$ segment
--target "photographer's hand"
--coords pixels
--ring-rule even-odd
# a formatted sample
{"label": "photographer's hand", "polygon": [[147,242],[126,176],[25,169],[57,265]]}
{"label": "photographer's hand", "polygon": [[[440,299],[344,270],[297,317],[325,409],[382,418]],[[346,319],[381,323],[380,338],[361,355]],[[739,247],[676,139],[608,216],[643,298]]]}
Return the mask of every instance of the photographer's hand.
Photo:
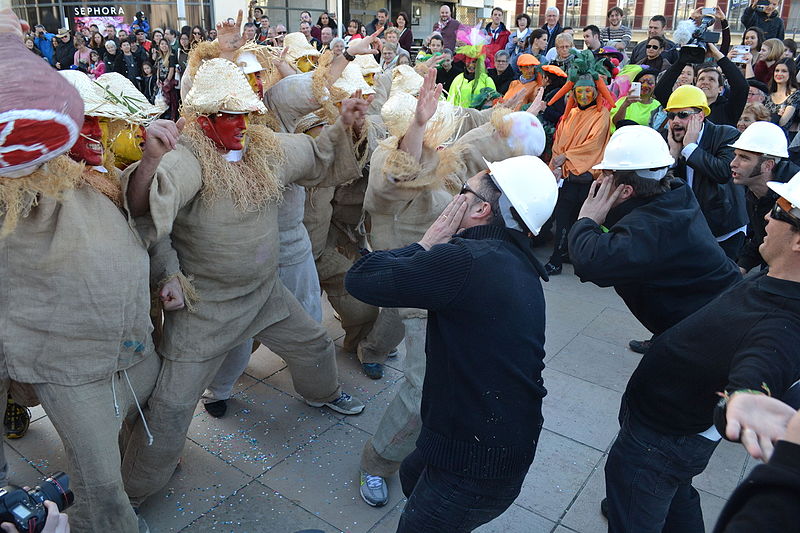
{"label": "photographer's hand", "polygon": [[[46,500],[44,504],[48,512],[45,525],[41,533],[70,533],[70,529],[68,517],[65,513],[60,513],[56,504],[52,501]],[[19,533],[18,529],[11,523],[5,522],[0,525],[3,532],[8,533]]]}

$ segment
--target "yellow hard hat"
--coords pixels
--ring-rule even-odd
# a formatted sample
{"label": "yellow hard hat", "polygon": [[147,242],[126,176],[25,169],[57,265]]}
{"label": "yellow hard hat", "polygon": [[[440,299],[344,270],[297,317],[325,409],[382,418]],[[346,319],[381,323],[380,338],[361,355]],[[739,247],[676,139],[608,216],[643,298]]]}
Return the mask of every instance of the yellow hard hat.
{"label": "yellow hard hat", "polygon": [[700,88],[690,85],[684,85],[677,88],[670,96],[665,109],[667,111],[684,108],[692,107],[701,109],[706,117],[711,113],[706,96]]}

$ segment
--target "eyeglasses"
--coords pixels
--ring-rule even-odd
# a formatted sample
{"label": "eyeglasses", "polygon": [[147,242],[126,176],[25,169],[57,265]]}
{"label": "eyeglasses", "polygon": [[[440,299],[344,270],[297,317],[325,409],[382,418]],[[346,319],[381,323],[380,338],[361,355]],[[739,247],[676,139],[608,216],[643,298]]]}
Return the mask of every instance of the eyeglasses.
{"label": "eyeglasses", "polygon": [[782,197],[779,197],[777,200],[770,213],[770,218],[787,223],[800,230],[800,218],[795,216],[790,212],[793,207],[792,204]]}
{"label": "eyeglasses", "polygon": [[660,45],[646,45],[646,49],[651,49],[656,50],[660,49]]}
{"label": "eyeglasses", "polygon": [[700,110],[694,110],[690,111],[670,112],[667,112],[667,119],[672,120],[676,118],[685,119],[692,115],[696,114],[700,112]]}
{"label": "eyeglasses", "polygon": [[288,32],[286,31],[277,31],[276,33],[279,35],[284,35]]}
{"label": "eyeglasses", "polygon": [[471,193],[477,197],[480,200],[484,202],[490,203],[486,198],[476,192],[471,188],[469,186],[467,182],[463,182],[461,189],[459,194],[462,195],[469,193]]}

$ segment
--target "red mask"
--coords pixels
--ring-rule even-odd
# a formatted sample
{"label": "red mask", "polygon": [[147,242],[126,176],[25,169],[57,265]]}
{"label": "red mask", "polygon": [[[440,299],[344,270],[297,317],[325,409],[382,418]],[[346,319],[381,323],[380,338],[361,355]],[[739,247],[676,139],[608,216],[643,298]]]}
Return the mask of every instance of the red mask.
{"label": "red mask", "polygon": [[243,142],[244,135],[247,129],[247,115],[243,114],[231,114],[222,112],[216,115],[204,116],[198,117],[198,123],[206,136],[222,151],[240,150],[243,149]]}
{"label": "red mask", "polygon": [[84,162],[88,165],[93,166],[99,166],[103,164],[103,151],[102,138],[103,134],[98,117],[85,116],[83,125],[77,140],[69,152],[69,156],[74,160],[80,162]]}

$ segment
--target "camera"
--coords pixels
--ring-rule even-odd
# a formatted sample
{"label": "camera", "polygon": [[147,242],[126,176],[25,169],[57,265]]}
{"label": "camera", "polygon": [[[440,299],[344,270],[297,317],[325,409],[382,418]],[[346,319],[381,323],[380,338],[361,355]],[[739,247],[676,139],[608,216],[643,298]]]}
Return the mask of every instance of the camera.
{"label": "camera", "polygon": [[46,524],[47,510],[44,506],[44,501],[49,500],[56,503],[60,512],[69,507],[74,501],[74,496],[69,487],[69,476],[63,472],[57,472],[31,491],[17,486],[9,485],[0,489],[0,522],[11,522],[22,533],[40,533]]}
{"label": "camera", "polygon": [[[708,30],[715,22],[715,17],[708,15],[704,15],[699,24],[695,26],[693,21],[684,21],[679,24],[674,35],[675,40],[681,44],[680,53],[681,57],[686,59],[690,63],[701,63],[704,61],[708,43],[717,44],[720,38],[720,33]],[[680,33],[690,34],[679,38]]]}
{"label": "camera", "polygon": [[755,10],[759,12],[764,12],[769,4],[769,0],[759,0],[755,6]]}

